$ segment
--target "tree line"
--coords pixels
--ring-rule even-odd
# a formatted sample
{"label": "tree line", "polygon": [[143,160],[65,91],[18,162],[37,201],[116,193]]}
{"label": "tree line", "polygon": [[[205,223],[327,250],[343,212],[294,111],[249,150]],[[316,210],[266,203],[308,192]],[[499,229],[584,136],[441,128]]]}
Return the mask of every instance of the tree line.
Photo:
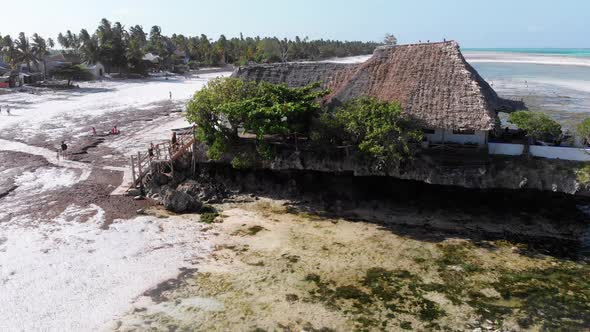
{"label": "tree line", "polygon": [[[160,58],[160,65],[166,69],[172,69],[180,60],[189,59],[188,65],[193,68],[201,66],[217,66],[227,64],[244,65],[252,62],[259,63],[271,63],[301,60],[317,60],[329,58],[370,54],[380,44],[375,42],[324,40],[312,40],[308,38],[280,39],[276,37],[244,37],[241,33],[239,37],[229,38],[222,34],[216,41],[203,34],[199,36],[186,36],[182,34],[164,35],[160,26],[152,26],[148,33],[139,25],[126,27],[119,22],[114,23],[103,18],[93,33],[84,28],[78,33],[67,31],[58,35],[57,42],[62,47],[62,52],[79,55],[83,61],[93,64],[99,61],[104,64],[108,71],[113,70],[144,73],[148,64],[143,60],[146,53],[151,53]],[[30,39],[21,32],[16,40],[9,36],[1,36],[0,53],[9,63],[25,63],[29,65],[40,62],[56,45],[52,38],[45,39],[35,33]]]}

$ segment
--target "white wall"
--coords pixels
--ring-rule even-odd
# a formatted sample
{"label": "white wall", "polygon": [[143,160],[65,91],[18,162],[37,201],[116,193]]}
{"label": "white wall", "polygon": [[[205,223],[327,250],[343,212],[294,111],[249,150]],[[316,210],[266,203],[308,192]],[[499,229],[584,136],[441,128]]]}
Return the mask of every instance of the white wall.
{"label": "white wall", "polygon": [[[590,148],[584,148],[559,147],[551,146],[530,146],[530,154],[536,157],[541,157],[551,159],[558,159],[574,161],[590,161]],[[514,156],[521,155],[524,150],[524,145],[520,144],[496,143],[488,143],[488,153],[494,155],[509,155]]]}
{"label": "white wall", "polygon": [[435,129],[435,134],[425,134],[428,141],[432,143],[440,143],[444,142],[448,143],[467,144],[467,143],[474,144],[485,145],[487,141],[487,131],[476,131],[474,135],[468,135],[454,134],[453,130],[445,129]]}
{"label": "white wall", "polygon": [[561,147],[543,146],[531,146],[530,151],[533,156],[542,157],[552,159],[559,159],[577,161],[590,161],[590,149],[578,148]]}
{"label": "white wall", "polygon": [[489,154],[496,155],[508,155],[515,156],[522,155],[524,151],[524,145],[520,144],[495,143],[488,143],[488,150]]}

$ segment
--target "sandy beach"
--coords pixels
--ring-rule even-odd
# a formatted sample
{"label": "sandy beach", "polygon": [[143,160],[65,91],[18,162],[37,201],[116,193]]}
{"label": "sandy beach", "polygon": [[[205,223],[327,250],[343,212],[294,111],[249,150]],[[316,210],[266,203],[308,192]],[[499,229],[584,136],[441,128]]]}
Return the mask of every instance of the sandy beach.
{"label": "sandy beach", "polygon": [[[180,268],[190,268],[210,249],[201,225],[178,218],[166,220],[148,216],[138,217],[137,210],[154,204],[149,200],[137,201],[130,197],[111,194],[124,183],[128,171],[128,156],[153,142],[168,139],[169,129],[187,125],[180,113],[187,99],[211,78],[229,73],[213,73],[195,77],[157,78],[145,81],[112,81],[81,83],[79,89],[62,91],[40,90],[2,94],[0,101],[3,109],[10,107],[12,116],[0,115],[0,302],[12,304],[0,308],[0,327],[3,331],[40,330],[99,330],[117,316],[124,314],[135,297],[158,282],[177,275]],[[56,148],[62,140],[68,142],[68,160],[57,159]],[[115,124],[121,132],[120,136],[106,135]],[[100,135],[91,136],[93,126]]]}
{"label": "sandy beach", "polygon": [[[548,293],[528,302],[526,297],[507,303],[501,292],[513,291],[519,286],[502,276],[533,276],[531,286],[539,275],[588,275],[588,266],[517,240],[534,238],[571,239],[587,229],[555,218],[546,207],[534,213],[499,212],[487,206],[462,208],[363,201],[343,209],[339,200],[324,203],[313,197],[297,199],[268,191],[262,181],[260,191],[235,193],[225,202],[213,206],[220,212],[212,224],[205,223],[198,214],[176,215],[165,211],[153,201],[119,195],[129,179],[128,156],[169,137],[170,129],[188,126],[181,113],[191,95],[213,77],[230,75],[226,72],[189,77],[153,78],[149,80],[107,81],[80,84],[80,89],[63,91],[37,90],[0,95],[1,108],[11,107],[12,115],[0,117],[0,302],[12,304],[0,307],[0,331],[97,331],[176,330],[317,331],[431,329],[471,330],[518,330],[527,325],[534,331],[560,323],[554,312],[540,317],[533,308],[559,299]],[[579,320],[574,313],[587,294],[582,278],[559,286],[574,304],[564,314]],[[64,140],[69,146],[69,159],[57,159],[56,148]],[[364,61],[363,57],[336,60],[349,63]],[[397,285],[395,290],[379,287],[385,282]],[[122,132],[118,135],[107,134],[114,125]],[[581,297],[569,294],[573,288]],[[100,135],[91,135],[94,126]],[[392,294],[403,294],[406,301]]]}

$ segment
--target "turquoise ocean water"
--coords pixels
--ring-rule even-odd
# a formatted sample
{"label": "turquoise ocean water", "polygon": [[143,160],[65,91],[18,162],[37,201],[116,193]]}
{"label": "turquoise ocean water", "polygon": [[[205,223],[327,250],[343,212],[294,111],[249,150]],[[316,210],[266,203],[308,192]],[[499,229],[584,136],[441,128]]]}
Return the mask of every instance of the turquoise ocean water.
{"label": "turquoise ocean water", "polygon": [[590,49],[584,48],[466,48],[462,51],[468,52],[472,51],[491,52],[510,53],[531,54],[554,55],[570,56],[585,57],[590,57]]}
{"label": "turquoise ocean water", "polygon": [[501,96],[525,101],[530,109],[542,111],[550,115],[559,121],[566,127],[572,127],[583,118],[590,117],[590,49],[557,49],[549,48],[527,49],[522,48],[500,49],[493,49],[462,49],[466,59],[480,74]]}

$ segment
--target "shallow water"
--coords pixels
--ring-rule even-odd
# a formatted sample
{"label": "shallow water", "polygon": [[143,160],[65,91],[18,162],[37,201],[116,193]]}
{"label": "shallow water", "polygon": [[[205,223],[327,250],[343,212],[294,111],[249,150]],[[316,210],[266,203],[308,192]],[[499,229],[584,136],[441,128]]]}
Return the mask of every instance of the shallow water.
{"label": "shallow water", "polygon": [[502,96],[525,101],[529,109],[542,111],[547,113],[563,124],[566,129],[571,129],[580,119],[590,116],[590,58],[588,50],[528,50],[530,52],[521,49],[505,51],[490,50],[478,51],[465,51],[465,57],[487,82]]}

